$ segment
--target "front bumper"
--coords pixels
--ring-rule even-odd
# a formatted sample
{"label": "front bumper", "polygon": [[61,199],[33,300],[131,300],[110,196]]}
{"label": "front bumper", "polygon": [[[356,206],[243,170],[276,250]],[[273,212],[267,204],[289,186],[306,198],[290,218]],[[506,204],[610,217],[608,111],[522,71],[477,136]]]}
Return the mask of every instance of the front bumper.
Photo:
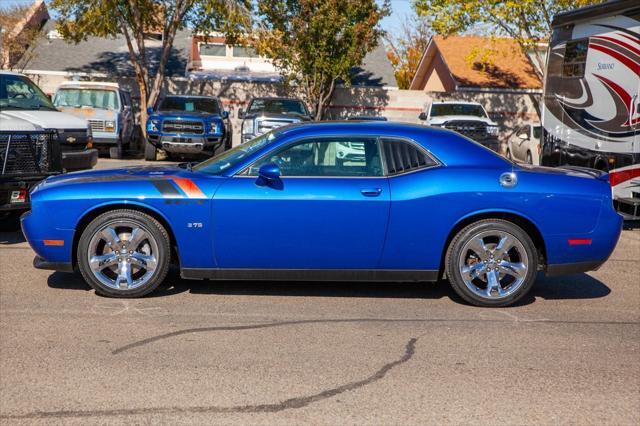
{"label": "front bumper", "polygon": [[117,132],[93,132],[93,140],[94,144],[115,145],[118,143],[119,139]]}
{"label": "front bumper", "polygon": [[62,153],[62,164],[65,170],[76,170],[91,169],[97,164],[98,158],[98,151],[95,149],[86,149],[81,151],[68,151]]}
{"label": "front bumper", "polygon": [[36,269],[49,270],[64,272],[74,272],[73,263],[63,262],[49,262],[41,257],[36,255],[33,261],[33,265]]}
{"label": "front bumper", "polygon": [[223,142],[223,135],[219,134],[199,135],[185,135],[181,134],[171,135],[165,135],[149,134],[148,137],[150,143],[171,153],[188,154],[213,153]]}

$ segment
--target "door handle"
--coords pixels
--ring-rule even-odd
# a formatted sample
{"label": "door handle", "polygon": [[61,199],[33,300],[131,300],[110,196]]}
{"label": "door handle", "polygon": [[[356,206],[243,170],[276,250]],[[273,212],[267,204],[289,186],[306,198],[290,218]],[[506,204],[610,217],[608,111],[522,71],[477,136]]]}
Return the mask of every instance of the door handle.
{"label": "door handle", "polygon": [[376,197],[380,195],[382,191],[382,189],[380,188],[366,188],[368,189],[363,189],[361,190],[361,194],[367,197]]}

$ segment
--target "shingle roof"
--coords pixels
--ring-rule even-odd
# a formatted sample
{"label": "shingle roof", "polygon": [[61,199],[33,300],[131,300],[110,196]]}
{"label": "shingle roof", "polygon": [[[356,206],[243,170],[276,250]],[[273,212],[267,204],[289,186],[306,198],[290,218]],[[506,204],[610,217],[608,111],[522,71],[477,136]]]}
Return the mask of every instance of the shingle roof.
{"label": "shingle roof", "polygon": [[363,63],[361,67],[355,67],[352,71],[352,84],[358,86],[385,86],[396,87],[397,85],[392,66],[387,56],[384,45],[381,39],[376,48],[365,56]]}
{"label": "shingle roof", "polygon": [[[23,65],[23,69],[34,70],[99,73],[123,76],[133,76],[134,72],[130,62],[126,41],[122,35],[115,38],[107,38],[91,37],[77,44],[67,42],[60,38],[44,38],[34,47],[27,63]],[[191,36],[189,31],[179,31],[176,35],[172,52],[167,65],[166,76],[177,75],[184,75],[188,59],[188,55],[191,45]],[[161,49],[161,41],[147,40],[146,44],[152,70],[157,66]],[[45,35],[50,31],[54,30],[55,24],[52,20],[45,25],[44,31]]]}
{"label": "shingle roof", "polygon": [[[540,89],[542,85],[529,58],[524,54],[515,40],[507,38],[492,38],[473,36],[451,36],[447,37],[435,36],[433,40],[453,76],[462,87],[472,87],[518,89]],[[487,53],[487,60],[485,64],[481,64],[482,61],[470,61],[475,52],[482,56],[483,52]]]}

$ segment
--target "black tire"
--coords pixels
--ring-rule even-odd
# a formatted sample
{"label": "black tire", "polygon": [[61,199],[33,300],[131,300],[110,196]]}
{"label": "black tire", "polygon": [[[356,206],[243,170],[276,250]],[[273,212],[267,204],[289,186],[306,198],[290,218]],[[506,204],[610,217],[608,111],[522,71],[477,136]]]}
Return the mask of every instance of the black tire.
{"label": "black tire", "polygon": [[157,148],[148,141],[145,141],[145,144],[144,157],[146,161],[156,161],[157,157]]}
{"label": "black tire", "polygon": [[119,141],[117,145],[117,146],[109,148],[109,155],[111,159],[122,159],[123,155],[123,151],[122,146]]}
{"label": "black tire", "polygon": [[527,151],[527,155],[526,160],[527,160],[527,164],[532,165],[533,165],[532,155],[530,151]]}
{"label": "black tire", "polygon": [[[94,219],[83,231],[80,237],[77,250],[78,267],[84,279],[98,294],[109,297],[126,298],[132,298],[141,297],[155,290],[164,280],[169,269],[171,252],[170,239],[166,229],[154,218],[144,213],[138,211],[125,209],[119,209],[104,213]],[[128,289],[116,289],[103,284],[94,274],[89,265],[88,257],[91,239],[103,226],[113,224],[115,228],[118,223],[133,223],[142,227],[150,234],[150,238],[154,239],[158,249],[155,257],[157,261],[155,269],[147,281],[139,287]]]}
{"label": "black tire", "polygon": [[[445,260],[446,274],[453,289],[461,298],[472,305],[484,307],[504,307],[514,304],[528,293],[535,282],[538,266],[538,256],[536,248],[531,238],[522,228],[509,221],[497,219],[486,219],[470,224],[457,233],[449,245]],[[514,292],[503,298],[495,299],[480,297],[466,286],[459,267],[461,256],[467,256],[462,251],[467,243],[475,236],[486,231],[507,233],[514,237],[523,247],[528,260],[528,267],[522,283]]]}

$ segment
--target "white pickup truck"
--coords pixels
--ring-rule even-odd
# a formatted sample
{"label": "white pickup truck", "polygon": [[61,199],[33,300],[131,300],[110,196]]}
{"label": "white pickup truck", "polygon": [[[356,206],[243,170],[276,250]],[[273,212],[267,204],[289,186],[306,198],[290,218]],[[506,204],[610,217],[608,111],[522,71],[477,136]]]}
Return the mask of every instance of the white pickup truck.
{"label": "white pickup truck", "polygon": [[66,171],[92,168],[97,162],[98,154],[97,150],[93,149],[92,133],[87,121],[69,114],[58,111],[49,98],[30,80],[24,75],[8,71],[0,71],[0,126],[5,133],[13,130],[48,131],[54,131],[57,135],[62,155],[62,165]]}
{"label": "white pickup truck", "polygon": [[456,131],[461,134],[497,152],[500,150],[500,144],[498,138],[498,124],[490,119],[486,111],[482,105],[475,102],[453,101],[445,101],[443,102],[433,102],[419,115],[419,119],[423,121],[425,125],[445,128]]}

